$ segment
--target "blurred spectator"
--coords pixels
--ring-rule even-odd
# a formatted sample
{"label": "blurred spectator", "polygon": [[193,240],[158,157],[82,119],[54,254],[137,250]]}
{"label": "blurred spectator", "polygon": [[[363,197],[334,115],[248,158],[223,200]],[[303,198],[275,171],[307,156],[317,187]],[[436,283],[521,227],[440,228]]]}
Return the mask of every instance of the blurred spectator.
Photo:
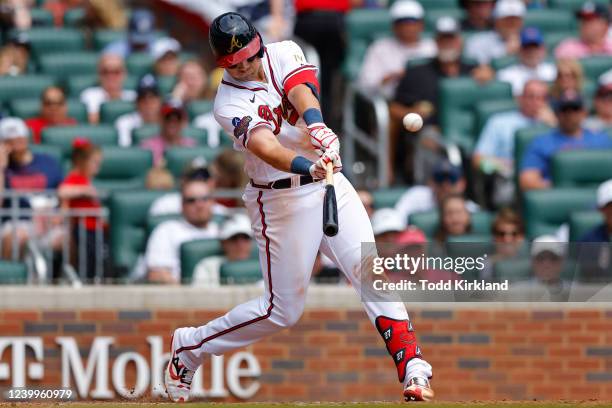
{"label": "blurred spectator", "polygon": [[172,92],[172,98],[180,100],[185,104],[200,99],[206,99],[207,94],[207,82],[208,80],[206,72],[203,66],[198,61],[190,60],[182,64],[178,72],[177,78],[177,82]]}
{"label": "blurred spectator", "polygon": [[585,128],[595,131],[602,131],[606,129],[612,129],[612,70],[610,72],[601,76],[599,80],[599,84],[594,99],[595,115],[587,118],[584,123]]}
{"label": "blurred spectator", "polygon": [[31,50],[31,44],[27,32],[15,32],[10,35],[7,45],[0,49],[0,75],[10,75],[14,76],[28,73],[28,67],[30,62]]}
{"label": "blurred spectator", "polygon": [[[145,188],[149,190],[169,190],[174,189],[175,181],[173,176],[171,172],[165,168],[161,167],[152,167],[147,173],[145,180]],[[176,206],[180,208],[180,204]],[[181,211],[180,210],[175,212],[177,213]]]}
{"label": "blurred spectator", "polygon": [[491,226],[491,231],[495,248],[493,254],[486,259],[485,266],[481,272],[480,278],[489,280],[493,278],[493,270],[495,263],[502,260],[517,259],[521,253],[525,243],[525,225],[520,215],[511,208],[505,207],[498,212]]}
{"label": "blurred spectator", "polygon": [[114,100],[134,101],[136,97],[136,92],[124,89],[124,84],[126,77],[126,71],[123,59],[119,55],[107,54],[100,57],[98,64],[98,73],[100,86],[91,87],[82,91],[80,98],[87,108],[90,123],[95,124],[99,123],[99,113],[101,105],[106,102]]}
{"label": "blurred spectator", "polygon": [[443,198],[439,208],[439,225],[435,235],[435,238],[438,243],[442,243],[446,242],[449,236],[457,236],[466,234],[471,232],[471,216],[467,206],[467,202],[462,194],[450,194]]}
{"label": "blurred spectator", "polygon": [[551,88],[550,96],[554,99],[558,99],[564,92],[573,92],[581,94],[583,89],[584,79],[582,67],[578,61],[573,59],[559,59],[556,63],[557,76]]}
{"label": "blurred spectator", "polygon": [[216,287],[220,286],[220,270],[223,263],[250,259],[253,246],[253,235],[251,227],[251,223],[247,215],[237,214],[224,222],[221,227],[219,235],[223,254],[204,258],[195,266],[192,285],[211,287]]}
{"label": "blurred spectator", "polygon": [[555,63],[545,62],[546,54],[546,49],[543,42],[543,37],[539,29],[535,27],[527,27],[521,31],[521,46],[519,52],[519,62],[515,64],[500,70],[496,77],[501,81],[509,82],[512,86],[513,95],[517,96],[521,94],[527,80],[532,79],[536,79],[547,82],[553,82],[557,75]]}
{"label": "blurred spectator", "polygon": [[157,81],[152,74],[147,74],[140,79],[137,87],[136,108],[135,112],[124,114],[117,118],[115,125],[119,135],[119,145],[125,147],[132,145],[132,132],[136,129],[145,125],[156,124],[160,124],[160,112],[162,103]]}
{"label": "blurred spectator", "polygon": [[[427,185],[417,185],[410,188],[403,194],[395,205],[395,209],[403,220],[408,220],[412,214],[434,210],[438,207],[446,196],[456,194],[465,194],[466,182],[461,168],[453,165],[446,160],[440,160],[434,167]],[[469,211],[472,212],[479,210],[478,204],[468,200],[466,204]]]}
{"label": "blurred spectator", "polygon": [[122,0],[85,0],[85,17],[83,23],[83,27],[90,30],[102,29],[123,30],[126,28],[127,20],[126,8]]}
{"label": "blurred spectator", "polygon": [[151,52],[152,46],[155,39],[155,20],[153,15],[149,10],[143,9],[137,9],[132,11],[129,20],[127,38],[111,43],[103,50],[103,54],[112,54],[117,55],[125,59],[131,54],[137,52]]}
{"label": "blurred spectator", "polygon": [[64,16],[67,12],[84,6],[87,0],[47,0],[44,4],[44,8],[53,14],[54,20],[54,25],[58,27],[62,27],[64,22]]}
{"label": "blurred spectator", "polygon": [[555,51],[555,55],[557,59],[564,58],[572,58],[577,59],[587,57],[594,55],[612,55],[612,37],[608,36],[609,24],[609,13],[606,7],[602,4],[587,1],[576,14],[579,19],[579,38],[572,38],[562,41],[557,47]]}
{"label": "blurred spectator", "polygon": [[162,166],[166,149],[177,146],[191,147],[196,145],[196,141],[191,138],[182,136],[182,133],[187,124],[187,113],[183,105],[179,101],[169,100],[162,105],[161,112],[161,132],[159,136],[147,139],[141,142],[141,147],[152,151],[154,159],[154,166]]}
{"label": "blurred spectator", "polygon": [[[59,163],[53,158],[45,154],[31,153],[28,144],[28,130],[24,122],[18,118],[6,118],[0,121],[0,194],[5,191],[12,192],[53,189],[57,188],[63,177],[62,169]],[[33,223],[29,217],[21,218],[15,225],[12,221],[5,221],[1,228],[3,257],[7,259],[11,255],[13,235],[18,239],[18,247],[22,250],[28,239],[36,235]],[[18,200],[18,208],[27,209],[31,208],[30,199],[22,198]],[[3,208],[11,208],[11,200],[3,199]]]}
{"label": "blurred spectator", "polygon": [[406,219],[401,217],[401,215],[395,210],[391,208],[382,208],[375,211],[374,212],[371,218],[373,232],[377,244],[389,244],[395,242],[400,233],[407,227]]}
{"label": "blurred spectator", "polygon": [[445,78],[451,78],[468,75],[481,82],[487,81],[493,77],[493,71],[487,67],[477,67],[465,63],[461,61],[462,41],[459,25],[455,19],[448,17],[442,17],[436,23],[436,40],[438,52],[436,58],[427,63],[408,68],[401,80],[396,90],[394,99],[390,104],[391,125],[402,128],[402,119],[407,113],[415,112],[422,116],[425,125],[417,137],[402,130],[390,133],[392,137],[391,142],[391,157],[394,168],[402,171],[401,177],[406,181],[411,181],[411,175],[415,182],[424,182],[424,176],[427,172],[424,168],[427,164],[427,156],[435,155],[434,161],[438,159],[437,154],[442,142],[442,137],[440,133],[438,113],[435,108],[438,104],[438,90],[440,81]]}
{"label": "blurred spectator", "polygon": [[[92,144],[86,139],[78,138],[74,140],[71,160],[72,168],[58,188],[58,195],[61,201],[61,206],[66,209],[77,210],[97,210],[101,209],[99,194],[91,181],[99,172],[102,161],[102,150],[97,146]],[[85,275],[91,281],[96,275],[96,261],[102,260],[104,251],[102,245],[103,239],[101,235],[98,239],[97,234],[105,229],[105,225],[101,217],[88,216],[84,217],[72,218],[72,231],[73,249],[71,253],[73,257],[73,265],[78,265],[82,262],[77,255],[81,253],[76,249],[78,244],[84,239],[86,251],[84,264],[86,268]]]}
{"label": "blurred spectator", "polygon": [[580,238],[580,242],[612,242],[612,179],[603,182],[598,188],[597,193],[597,205],[599,210],[602,214],[604,219],[603,223],[595,227]]}
{"label": "blurred spectator", "polygon": [[26,30],[30,28],[32,24],[32,21],[30,13],[30,8],[33,7],[34,1],[32,0],[2,0],[0,3],[0,30],[3,34],[7,32],[11,29]]}
{"label": "blurred spectator", "polygon": [[491,202],[487,205],[492,206],[510,203],[514,197],[514,157],[515,133],[521,129],[539,124],[556,125],[556,119],[548,105],[548,89],[546,84],[539,80],[533,79],[526,82],[522,95],[517,97],[518,110],[497,113],[491,116],[486,123],[477,142],[472,159],[473,166],[485,176],[483,186],[485,195]]}
{"label": "blurred spectator", "polygon": [[433,57],[436,52],[436,43],[431,39],[422,37],[424,26],[424,11],[421,5],[415,0],[398,0],[391,6],[390,13],[393,24],[393,37],[380,39],[371,44],[366,52],[359,79],[359,84],[369,92],[380,92],[387,98],[392,97],[394,91],[405,70],[406,63],[410,60]]}
{"label": "blurred spectator", "polygon": [[[216,188],[221,189],[236,189],[243,190],[249,180],[244,170],[245,161],[242,153],[232,149],[225,149],[215,158],[211,166],[211,172],[214,179]],[[226,198],[218,198],[216,201],[223,206],[231,208],[244,206],[242,199]]]}
{"label": "blurred spectator", "polygon": [[181,189],[182,207],[182,219],[165,221],[156,227],[148,240],[145,259],[149,281],[156,283],[177,284],[181,282],[180,247],[183,243],[193,240],[213,238],[217,238],[219,233],[217,224],[212,221],[212,211],[213,201],[210,195],[213,191],[213,185],[209,182],[201,180],[192,180],[184,183]]}
{"label": "blurred spectator", "polygon": [[605,133],[596,133],[583,128],[583,124],[586,113],[582,99],[577,93],[564,93],[555,105],[559,127],[546,134],[536,137],[528,147],[523,157],[520,175],[520,186],[522,190],[540,189],[549,188],[551,184],[550,163],[555,153],[572,149],[585,149],[612,148],[612,141]]}
{"label": "blurred spectator", "polygon": [[494,7],[495,0],[461,0],[460,3],[462,7],[466,10],[466,16],[461,23],[461,29],[467,31],[483,31],[492,30],[493,28],[492,16]]}
{"label": "blurred spectator", "polygon": [[151,53],[155,61],[154,68],[154,72],[156,76],[177,76],[180,66],[180,61],[179,54],[182,48],[180,44],[176,39],[168,37],[164,37],[156,40],[152,46]]}
{"label": "blurred spectator", "polygon": [[373,203],[374,200],[372,195],[369,191],[365,190],[357,190],[357,193],[367,213],[369,218],[371,219],[374,212],[374,208]]}
{"label": "blurred spectator", "polygon": [[474,59],[480,64],[489,64],[491,60],[497,58],[509,55],[514,55],[518,53],[520,46],[520,34],[526,9],[524,3],[520,0],[498,0],[493,11],[495,31],[478,33],[468,38],[465,48],[465,56]]}
{"label": "blurred spectator", "polygon": [[289,38],[293,29],[293,0],[224,0],[223,3],[224,8],[220,9],[217,14],[221,14],[222,12],[235,11],[247,17],[255,26],[262,35],[264,42],[272,42],[281,41]]}
{"label": "blurred spectator", "polygon": [[72,118],[68,116],[68,108],[65,95],[63,90],[56,86],[50,86],[43,91],[40,101],[41,107],[39,116],[26,120],[26,124],[32,132],[32,139],[35,144],[41,143],[41,133],[46,127],[73,125],[77,123],[76,119]]}

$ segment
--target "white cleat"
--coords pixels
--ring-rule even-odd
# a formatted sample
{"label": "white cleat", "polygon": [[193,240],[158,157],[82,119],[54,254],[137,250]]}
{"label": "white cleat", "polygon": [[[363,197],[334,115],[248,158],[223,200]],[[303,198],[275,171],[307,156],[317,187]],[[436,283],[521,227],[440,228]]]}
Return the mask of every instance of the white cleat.
{"label": "white cleat", "polygon": [[428,379],[420,377],[412,377],[406,384],[404,391],[404,397],[406,401],[432,401],[434,398],[434,392],[430,385]]}
{"label": "white cleat", "polygon": [[176,350],[173,343],[174,333],[171,339],[171,357],[165,372],[164,378],[166,390],[170,399],[175,402],[188,402],[190,390],[194,371],[190,370],[182,364],[176,354]]}

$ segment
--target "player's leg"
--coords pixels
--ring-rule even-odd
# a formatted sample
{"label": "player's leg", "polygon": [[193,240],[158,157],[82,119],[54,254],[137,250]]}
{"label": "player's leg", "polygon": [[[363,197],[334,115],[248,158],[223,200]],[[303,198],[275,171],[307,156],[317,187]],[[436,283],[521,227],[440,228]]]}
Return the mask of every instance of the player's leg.
{"label": "player's leg", "polygon": [[[194,371],[201,363],[204,354],[220,354],[245,346],[282,329],[293,325],[302,314],[307,286],[322,236],[321,223],[312,222],[312,213],[317,211],[321,218],[321,204],[324,192],[319,186],[314,185],[292,190],[265,190],[247,189],[245,200],[252,223],[259,250],[261,267],[265,284],[265,292],[263,296],[235,307],[226,314],[199,327],[190,327],[177,329],[174,334],[172,348],[174,353],[172,358],[177,364],[173,371],[182,372],[184,366],[188,372]],[[168,367],[171,374],[173,367]]]}
{"label": "player's leg", "polygon": [[[368,216],[356,192],[348,180],[343,175],[335,175],[335,182],[338,206],[339,232],[335,237],[324,237],[321,250],[324,254],[334,261],[347,277],[357,292],[361,295],[361,242],[374,242],[374,237]],[[420,349],[417,344],[413,328],[403,303],[396,301],[363,301],[364,307],[370,319],[375,325],[385,342],[387,349],[393,358],[397,368],[399,381],[407,388],[418,388],[408,382],[415,378],[420,378],[426,381],[433,376],[431,367],[421,356]],[[424,399],[429,399],[433,397],[433,393],[426,384],[427,390],[420,389],[416,392],[425,392]],[[369,256],[376,256],[374,248]]]}

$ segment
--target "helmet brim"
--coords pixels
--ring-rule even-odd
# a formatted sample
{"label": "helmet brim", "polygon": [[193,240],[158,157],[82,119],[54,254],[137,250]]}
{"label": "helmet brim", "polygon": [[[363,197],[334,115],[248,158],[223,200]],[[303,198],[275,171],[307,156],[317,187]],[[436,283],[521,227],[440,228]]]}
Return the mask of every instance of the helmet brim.
{"label": "helmet brim", "polygon": [[257,54],[261,48],[262,45],[260,37],[256,36],[255,38],[244,47],[232,54],[221,56],[216,59],[217,65],[220,67],[227,68],[231,66],[239,63]]}

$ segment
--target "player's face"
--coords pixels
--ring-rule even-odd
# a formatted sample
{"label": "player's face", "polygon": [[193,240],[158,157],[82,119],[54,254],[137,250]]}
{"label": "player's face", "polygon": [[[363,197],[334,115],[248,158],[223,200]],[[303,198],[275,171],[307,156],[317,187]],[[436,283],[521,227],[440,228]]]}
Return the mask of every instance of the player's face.
{"label": "player's face", "polygon": [[258,79],[258,75],[261,68],[261,59],[255,55],[251,57],[244,60],[239,63],[226,68],[228,72],[235,80],[242,81],[253,81]]}

